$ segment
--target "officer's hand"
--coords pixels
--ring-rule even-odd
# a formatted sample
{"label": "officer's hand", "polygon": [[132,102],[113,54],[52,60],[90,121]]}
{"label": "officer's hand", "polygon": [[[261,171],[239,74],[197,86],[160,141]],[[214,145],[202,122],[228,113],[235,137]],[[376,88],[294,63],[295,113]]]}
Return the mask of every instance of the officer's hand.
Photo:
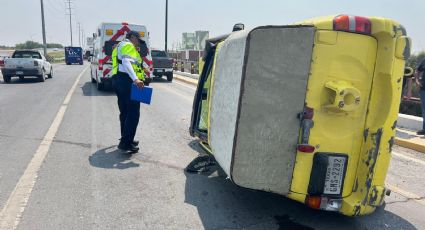
{"label": "officer's hand", "polygon": [[143,81],[142,81],[138,79],[137,78],[134,82],[135,85],[139,88],[143,88],[144,86],[144,85]]}

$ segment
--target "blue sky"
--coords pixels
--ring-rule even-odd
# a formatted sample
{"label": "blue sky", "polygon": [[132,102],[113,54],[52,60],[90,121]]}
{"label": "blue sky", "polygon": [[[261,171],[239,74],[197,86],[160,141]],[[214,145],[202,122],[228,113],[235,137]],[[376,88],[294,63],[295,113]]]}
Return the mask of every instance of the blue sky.
{"label": "blue sky", "polygon": [[[425,19],[423,15],[425,4],[425,0],[411,0],[407,1],[399,0],[330,0],[314,1],[300,0],[292,1],[270,0],[216,0],[212,1],[194,0],[169,0],[169,49],[181,39],[181,32],[192,32],[196,30],[210,30],[210,37],[226,33],[230,31],[234,23],[241,22],[250,28],[257,26],[273,24],[277,25],[286,24],[317,16],[330,15],[344,13],[365,16],[379,16],[391,18],[404,25],[413,41],[414,51],[425,50]],[[125,21],[130,23],[145,24],[150,32],[152,46],[162,48],[164,41],[164,22],[165,0],[153,0],[149,1],[141,0],[72,0],[75,15],[73,19],[74,37],[74,44],[78,44],[78,37],[75,23],[80,22],[86,35],[93,33],[100,22],[121,22]],[[0,44],[10,45],[27,40],[41,41],[40,0],[1,0]],[[69,20],[65,10],[65,0],[44,0],[45,7],[47,38],[48,42],[58,42],[66,45],[70,44]]]}

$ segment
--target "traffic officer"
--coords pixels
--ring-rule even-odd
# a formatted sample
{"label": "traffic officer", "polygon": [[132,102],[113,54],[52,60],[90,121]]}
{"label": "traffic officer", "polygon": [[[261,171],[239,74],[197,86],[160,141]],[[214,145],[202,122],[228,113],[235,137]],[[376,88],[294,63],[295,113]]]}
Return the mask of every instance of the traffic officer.
{"label": "traffic officer", "polygon": [[140,102],[131,100],[131,92],[132,84],[135,84],[139,88],[144,88],[144,72],[142,68],[142,59],[138,51],[138,47],[145,42],[140,39],[140,34],[135,31],[130,31],[126,34],[126,38],[115,47],[112,54],[113,70],[112,68],[113,80],[113,84],[118,100],[118,105],[120,112],[119,119],[120,117],[121,137],[118,147],[122,151],[137,152],[139,149],[138,145],[140,143],[134,139],[139,121],[140,113]]}

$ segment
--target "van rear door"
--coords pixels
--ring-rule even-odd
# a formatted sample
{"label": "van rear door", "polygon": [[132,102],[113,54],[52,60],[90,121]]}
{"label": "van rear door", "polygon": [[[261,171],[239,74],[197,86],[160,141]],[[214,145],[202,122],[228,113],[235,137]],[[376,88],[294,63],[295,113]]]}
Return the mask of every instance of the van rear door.
{"label": "van rear door", "polygon": [[[311,195],[321,195],[341,197],[346,197],[351,193],[354,183],[357,167],[361,154],[362,144],[366,134],[365,125],[374,73],[377,50],[377,41],[374,37],[365,35],[339,31],[318,30],[315,36],[315,45],[313,53],[313,59],[306,97],[306,105],[305,110],[309,114],[303,120],[301,124],[305,124],[311,121],[309,126],[302,125],[300,143],[314,148],[314,155],[303,152],[303,148],[298,148],[297,158],[291,191],[302,193],[307,191]],[[310,182],[307,186],[304,180],[310,176]],[[306,172],[310,173],[307,177]]]}

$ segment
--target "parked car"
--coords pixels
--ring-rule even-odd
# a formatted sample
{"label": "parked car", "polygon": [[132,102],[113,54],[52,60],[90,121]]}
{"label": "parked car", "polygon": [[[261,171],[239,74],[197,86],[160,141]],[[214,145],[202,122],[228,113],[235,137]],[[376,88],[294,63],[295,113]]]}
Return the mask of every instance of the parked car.
{"label": "parked car", "polygon": [[49,78],[53,78],[53,70],[52,66],[40,52],[35,50],[18,50],[13,53],[12,57],[4,60],[4,67],[1,69],[3,77],[5,83],[9,83],[14,76],[18,77],[22,80],[26,76],[37,76],[40,82],[44,82],[46,74]]}
{"label": "parked car", "polygon": [[167,78],[167,80],[171,82],[173,78],[173,65],[174,59],[169,57],[167,53],[165,51],[159,50],[152,50],[153,67],[154,69],[153,73],[155,77],[161,78],[165,75]]}

